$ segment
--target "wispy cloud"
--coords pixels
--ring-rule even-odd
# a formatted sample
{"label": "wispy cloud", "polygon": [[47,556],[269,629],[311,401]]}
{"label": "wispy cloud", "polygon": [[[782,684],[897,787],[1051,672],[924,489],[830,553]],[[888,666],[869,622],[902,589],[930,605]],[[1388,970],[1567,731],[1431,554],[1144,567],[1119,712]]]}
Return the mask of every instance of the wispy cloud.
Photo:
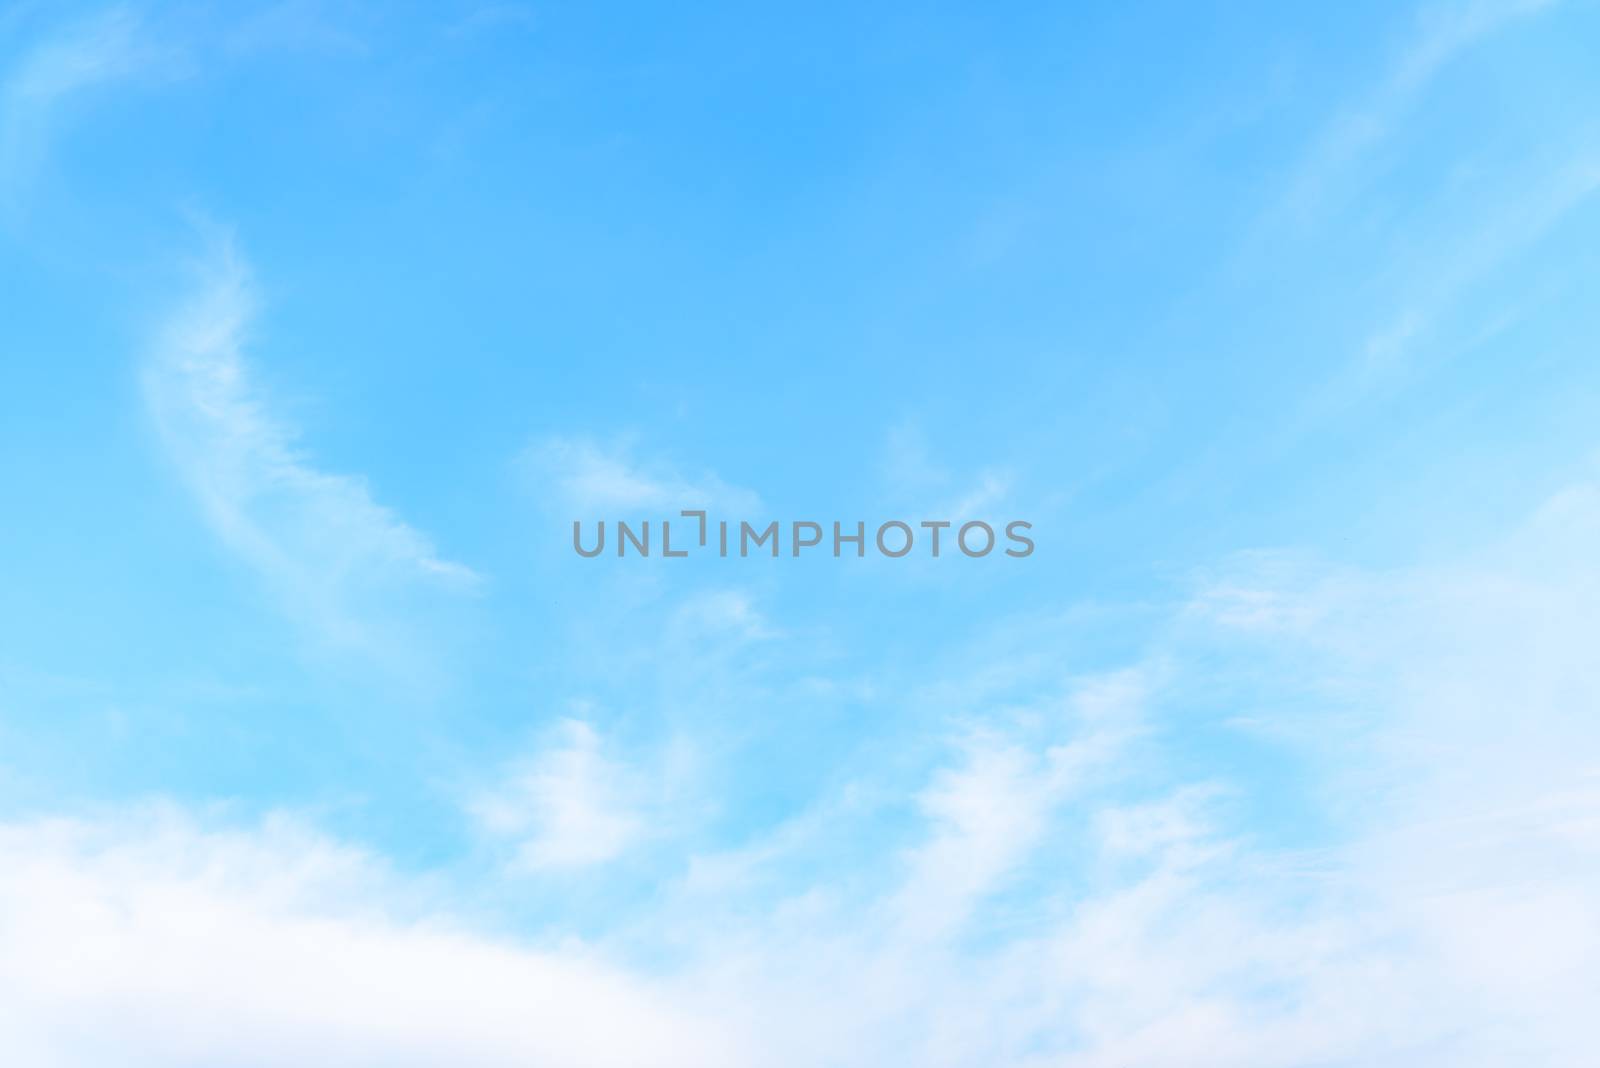
{"label": "wispy cloud", "polygon": [[362,479],[321,471],[298,443],[293,429],[273,415],[252,384],[243,349],[255,303],[247,268],[226,242],[205,264],[200,289],[163,325],[144,370],[145,392],[163,443],[221,541],[265,578],[289,612],[339,643],[365,644],[371,635],[364,611],[389,588],[419,581],[454,590],[473,589],[479,578],[469,567],[441,558],[428,538],[375,501]]}
{"label": "wispy cloud", "polygon": [[911,504],[929,516],[959,522],[966,519],[993,518],[995,509],[1008,499],[1015,481],[1012,472],[1002,467],[986,466],[971,472],[959,473],[936,456],[920,428],[914,422],[900,422],[886,434],[879,466],[886,492],[893,498]]}
{"label": "wispy cloud", "polygon": [[[682,882],[594,939],[536,950],[429,907],[427,892],[350,847],[274,824],[225,834],[169,818],[9,824],[0,837],[0,1050],[17,1062],[138,1065],[223,1060],[243,1045],[280,1059],[507,1065],[519,1063],[1032,1066],[1067,1068],[1283,1068],[1319,1062],[1483,1068],[1514,1062],[1572,1068],[1585,1064],[1600,951],[1600,677],[1590,638],[1600,597],[1600,489],[1582,484],[1556,496],[1498,543],[1449,564],[1363,576],[1284,554],[1255,554],[1220,569],[1151,655],[1160,665],[1048,685],[1031,703],[973,698],[948,751],[911,792],[918,801],[885,850],[882,811],[829,790],[808,813],[730,853],[689,857]],[[641,831],[625,771],[593,727],[570,722],[509,781],[512,791],[480,814],[511,837],[527,833],[544,863],[612,857]],[[1188,690],[1236,678],[1228,704],[1257,701],[1309,728],[1283,750],[1331,827],[1323,841],[1280,847],[1258,836],[1269,797],[1206,766],[1176,765],[1170,739],[1199,727]],[[844,865],[797,866],[794,850],[866,842]],[[1336,722],[1348,706],[1361,711],[1354,729]],[[671,968],[649,950],[673,946]]]}
{"label": "wispy cloud", "polygon": [[1514,24],[1557,5],[1561,0],[1468,0],[1464,3],[1427,6],[1418,13],[1410,40],[1391,61],[1370,90],[1341,109],[1316,136],[1297,169],[1284,196],[1271,215],[1274,224],[1315,218],[1346,193],[1363,162],[1389,137],[1438,73],[1469,48]]}
{"label": "wispy cloud", "polygon": [[222,33],[220,45],[229,52],[237,54],[264,52],[302,52],[351,55],[364,55],[370,47],[365,35],[333,17],[337,13],[346,17],[358,12],[359,8],[340,8],[313,0],[277,0],[243,12]]}
{"label": "wispy cloud", "polygon": [[491,3],[477,7],[451,25],[446,31],[451,37],[460,38],[476,37],[480,35],[522,31],[527,32],[539,26],[539,17],[533,6],[519,3]]}
{"label": "wispy cloud", "polygon": [[609,442],[557,436],[533,444],[522,455],[519,461],[539,491],[577,516],[608,518],[613,515],[649,511],[677,512],[682,509],[716,510],[728,514],[757,514],[760,501],[754,492],[731,485],[709,471],[688,477],[666,460],[638,458],[633,442],[625,438]]}
{"label": "wispy cloud", "polygon": [[672,613],[668,627],[671,641],[689,646],[707,647],[722,642],[742,643],[770,638],[777,634],[775,627],[762,613],[748,593],[734,589],[713,589],[691,594]]}
{"label": "wispy cloud", "polygon": [[1404,305],[1373,329],[1334,386],[1336,396],[1363,392],[1403,381],[1426,362],[1420,355],[1475,287],[1516,261],[1517,257],[1556,229],[1557,225],[1590,202],[1600,187],[1600,152],[1590,146],[1556,168],[1546,168],[1533,185],[1519,188],[1518,197],[1487,218],[1474,218],[1450,238],[1448,250],[1428,263],[1426,272],[1408,282]]}
{"label": "wispy cloud", "polygon": [[512,843],[515,867],[529,871],[582,868],[616,859],[648,833],[647,788],[638,772],[605,752],[600,734],[588,723],[573,718],[562,722],[551,743],[529,758],[519,761],[500,782],[470,800],[469,810],[482,830],[492,837]]}
{"label": "wispy cloud", "polygon": [[33,46],[0,83],[0,193],[9,209],[40,166],[63,108],[75,95],[151,70],[164,54],[144,35],[139,17],[129,8],[115,7],[67,26]]}

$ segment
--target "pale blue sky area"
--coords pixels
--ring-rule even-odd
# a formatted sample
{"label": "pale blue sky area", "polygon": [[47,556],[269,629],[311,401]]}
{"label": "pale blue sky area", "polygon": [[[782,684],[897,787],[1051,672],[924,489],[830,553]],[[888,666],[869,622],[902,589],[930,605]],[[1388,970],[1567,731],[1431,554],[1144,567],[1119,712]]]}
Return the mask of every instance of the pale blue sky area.
{"label": "pale blue sky area", "polygon": [[[1389,1065],[1568,1065],[1600,951],[1600,681],[1591,651],[1600,581],[1600,299],[1600,8],[1568,3],[663,6],[303,3],[11,5],[0,10],[0,866],[0,909],[29,920],[0,920],[0,960],[60,948],[55,980],[0,967],[0,1059],[21,1064],[204,1064],[1199,1065]],[[1030,520],[1031,558],[579,559],[569,547],[572,519],[666,518],[695,506],[734,520]],[[216,1035],[183,1015],[196,995],[213,999]]]}

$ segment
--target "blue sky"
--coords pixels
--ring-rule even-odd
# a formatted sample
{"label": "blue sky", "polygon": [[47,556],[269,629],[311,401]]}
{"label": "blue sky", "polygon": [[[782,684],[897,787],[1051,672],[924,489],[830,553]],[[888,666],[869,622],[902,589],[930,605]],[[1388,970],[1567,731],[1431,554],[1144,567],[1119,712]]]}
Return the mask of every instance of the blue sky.
{"label": "blue sky", "polygon": [[[0,14],[0,1057],[16,1064],[902,1065],[1579,1065],[1600,952],[1600,619],[1600,360],[1595,359],[1600,175],[1594,4],[1502,0],[1411,5],[842,5],[782,10],[289,2],[255,6],[10,4]],[[1027,519],[1038,546],[1030,558],[579,559],[569,547],[572,520],[672,518],[684,507],[750,520]]]}

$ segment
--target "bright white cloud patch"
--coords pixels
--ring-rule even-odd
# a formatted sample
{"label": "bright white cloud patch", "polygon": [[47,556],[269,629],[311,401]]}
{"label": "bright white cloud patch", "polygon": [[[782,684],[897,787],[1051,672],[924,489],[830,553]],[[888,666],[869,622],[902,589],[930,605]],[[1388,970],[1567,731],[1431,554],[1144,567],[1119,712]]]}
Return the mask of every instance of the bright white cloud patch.
{"label": "bright white cloud patch", "polygon": [[376,501],[361,479],[322,471],[296,443],[294,431],[272,414],[253,388],[242,350],[254,305],[247,269],[226,246],[208,265],[202,287],[165,325],[145,368],[146,394],[164,443],[215,532],[235,552],[266,578],[291,614],[313,625],[323,636],[344,644],[368,644],[373,603],[398,585],[419,581],[454,589],[470,589],[478,580],[472,569],[440,557],[429,539]]}
{"label": "bright white cloud patch", "polygon": [[256,1065],[526,1066],[531,1065],[699,1066],[749,1063],[731,1056],[721,1020],[672,1000],[670,990],[633,976],[581,948],[545,950],[472,935],[442,915],[405,918],[407,896],[367,856],[282,823],[245,833],[210,833],[179,817],[145,814],[98,825],[51,821],[0,829],[0,1062],[49,1068],[115,1064],[129,1068],[164,1068],[181,1064]]}
{"label": "bright white cloud patch", "polygon": [[556,743],[515,767],[499,787],[474,799],[470,808],[481,827],[491,835],[514,842],[516,866],[529,870],[579,868],[604,862],[618,857],[645,832],[645,823],[639,811],[641,785],[628,768],[603,754],[600,736],[589,724],[576,720],[563,721]]}
{"label": "bright white cloud patch", "polygon": [[894,903],[895,921],[903,936],[919,939],[957,936],[986,897],[1030,863],[1063,804],[1104,780],[1137,732],[1145,686],[1135,674],[1085,681],[1064,702],[1047,702],[1042,712],[1056,720],[1027,731],[987,721],[957,746],[958,762],[940,770],[919,797],[919,807],[929,827],[929,837],[911,852],[905,886]]}

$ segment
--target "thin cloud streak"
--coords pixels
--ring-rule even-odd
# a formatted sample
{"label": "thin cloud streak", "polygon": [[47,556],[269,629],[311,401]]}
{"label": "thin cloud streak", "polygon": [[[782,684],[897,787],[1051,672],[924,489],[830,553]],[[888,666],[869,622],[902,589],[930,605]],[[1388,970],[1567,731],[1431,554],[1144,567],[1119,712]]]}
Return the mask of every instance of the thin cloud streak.
{"label": "thin cloud streak", "polygon": [[150,70],[161,54],[143,35],[139,18],[128,8],[115,7],[72,25],[32,47],[0,84],[0,195],[7,210],[13,210],[45,158],[61,109],[73,96]]}
{"label": "thin cloud streak", "polygon": [[429,539],[376,501],[361,479],[321,471],[297,443],[294,431],[271,413],[254,389],[242,351],[255,304],[247,268],[228,244],[206,264],[201,288],[167,321],[144,368],[147,403],[169,454],[214,531],[227,547],[264,577],[290,613],[337,642],[363,644],[370,636],[362,606],[394,587],[421,582],[449,590],[470,591],[481,581],[472,568],[440,557]]}
{"label": "thin cloud streak", "polygon": [[649,511],[664,511],[673,516],[681,509],[707,509],[733,515],[754,515],[760,510],[760,499],[754,492],[728,484],[713,472],[704,472],[696,476],[685,475],[666,461],[637,458],[633,443],[625,437],[605,442],[588,437],[552,436],[530,445],[519,458],[519,464],[535,487],[551,501],[571,510],[575,517],[600,517]]}
{"label": "thin cloud streak", "polygon": [[1561,0],[1475,0],[1465,3],[1424,9],[1417,17],[1417,28],[1410,43],[1392,62],[1369,94],[1341,109],[1315,137],[1284,193],[1269,215],[1270,229],[1286,222],[1301,223],[1318,217],[1347,192],[1361,163],[1384,143],[1436,76],[1466,50],[1523,20],[1557,7]]}

